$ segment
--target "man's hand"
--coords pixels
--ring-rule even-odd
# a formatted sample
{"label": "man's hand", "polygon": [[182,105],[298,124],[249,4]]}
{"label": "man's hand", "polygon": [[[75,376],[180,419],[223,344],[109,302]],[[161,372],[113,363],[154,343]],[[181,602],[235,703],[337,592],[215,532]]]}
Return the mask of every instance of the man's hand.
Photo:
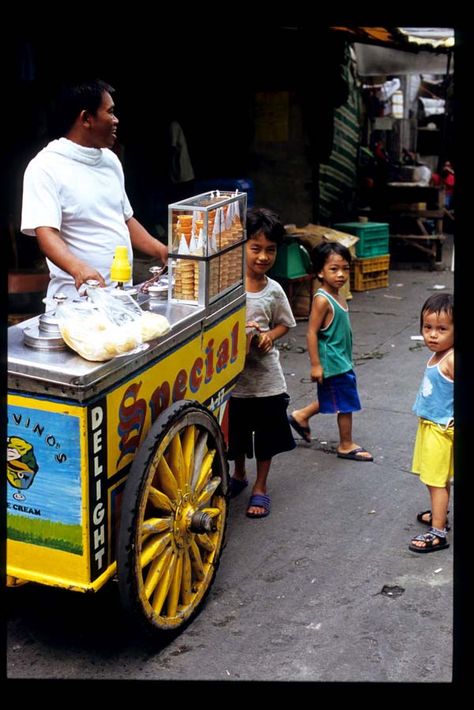
{"label": "man's hand", "polygon": [[98,280],[100,287],[105,287],[106,283],[102,275],[97,271],[93,268],[87,264],[82,264],[72,271],[70,272],[73,277],[75,282],[76,289],[79,290],[81,286],[89,280]]}

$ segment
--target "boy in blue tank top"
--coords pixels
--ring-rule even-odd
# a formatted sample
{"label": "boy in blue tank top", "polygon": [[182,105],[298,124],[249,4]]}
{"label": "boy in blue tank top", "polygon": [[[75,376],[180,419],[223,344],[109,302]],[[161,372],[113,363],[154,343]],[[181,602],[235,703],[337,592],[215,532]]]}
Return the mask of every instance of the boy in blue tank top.
{"label": "boy in blue tank top", "polygon": [[307,425],[310,417],[317,413],[337,414],[340,441],[337,450],[337,457],[359,461],[373,461],[373,456],[365,449],[354,442],[352,438],[352,412],[361,410],[352,360],[352,333],[347,304],[339,292],[349,278],[351,255],[347,248],[336,242],[323,242],[311,252],[315,271],[322,284],[314,297],[308,325],[307,338],[308,352],[311,364],[311,380],[317,382],[318,400],[299,410],[295,410],[289,417],[290,424],[309,444],[310,438],[310,431]]}
{"label": "boy in blue tank top", "polygon": [[449,547],[447,540],[447,518],[450,489],[450,481],[454,474],[453,463],[453,444],[454,430],[453,407],[454,381],[454,308],[453,295],[446,293],[431,295],[421,309],[420,327],[425,343],[433,354],[428,361],[413,409],[419,417],[419,421],[413,456],[412,472],[419,475],[422,482],[427,486],[431,501],[431,509],[417,514],[417,521],[430,527],[429,532],[414,537],[409,544],[409,550],[420,553],[426,553],[440,550]]}

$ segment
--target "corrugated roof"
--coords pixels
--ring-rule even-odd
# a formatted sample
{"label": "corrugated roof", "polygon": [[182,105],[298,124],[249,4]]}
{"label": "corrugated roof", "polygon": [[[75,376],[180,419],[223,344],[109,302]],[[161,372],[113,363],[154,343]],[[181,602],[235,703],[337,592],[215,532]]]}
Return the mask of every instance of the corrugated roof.
{"label": "corrugated roof", "polygon": [[345,33],[354,42],[373,44],[411,51],[425,50],[439,52],[449,52],[454,46],[454,28],[429,28],[373,27],[330,27],[331,30]]}

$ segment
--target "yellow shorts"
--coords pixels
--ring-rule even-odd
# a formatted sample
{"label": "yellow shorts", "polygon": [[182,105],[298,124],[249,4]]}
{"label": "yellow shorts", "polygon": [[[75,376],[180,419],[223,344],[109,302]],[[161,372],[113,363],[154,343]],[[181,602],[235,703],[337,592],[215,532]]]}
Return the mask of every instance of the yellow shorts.
{"label": "yellow shorts", "polygon": [[454,475],[453,450],[454,427],[447,428],[420,417],[416,437],[413,456],[412,469],[413,473],[420,475],[420,479],[425,485],[436,487],[445,487]]}

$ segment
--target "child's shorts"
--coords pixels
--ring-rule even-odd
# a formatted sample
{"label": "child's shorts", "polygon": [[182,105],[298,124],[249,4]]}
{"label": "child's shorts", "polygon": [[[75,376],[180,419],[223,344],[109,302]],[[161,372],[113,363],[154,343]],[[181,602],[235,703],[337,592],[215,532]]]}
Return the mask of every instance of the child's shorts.
{"label": "child's shorts", "polygon": [[356,377],[354,371],[350,370],[348,372],[323,379],[323,384],[317,384],[318,398],[320,409],[320,413],[334,414],[335,413],[348,413],[361,410],[361,405],[357,390]]}
{"label": "child's shorts", "polygon": [[413,456],[412,472],[420,476],[420,479],[425,485],[444,488],[454,475],[453,450],[454,427],[447,428],[420,417],[416,437]]}
{"label": "child's shorts", "polygon": [[270,459],[278,453],[294,449],[296,446],[287,417],[287,409],[290,399],[286,392],[275,396],[244,398],[231,397],[229,404],[229,436],[228,459],[233,460],[242,455],[264,461]]}

